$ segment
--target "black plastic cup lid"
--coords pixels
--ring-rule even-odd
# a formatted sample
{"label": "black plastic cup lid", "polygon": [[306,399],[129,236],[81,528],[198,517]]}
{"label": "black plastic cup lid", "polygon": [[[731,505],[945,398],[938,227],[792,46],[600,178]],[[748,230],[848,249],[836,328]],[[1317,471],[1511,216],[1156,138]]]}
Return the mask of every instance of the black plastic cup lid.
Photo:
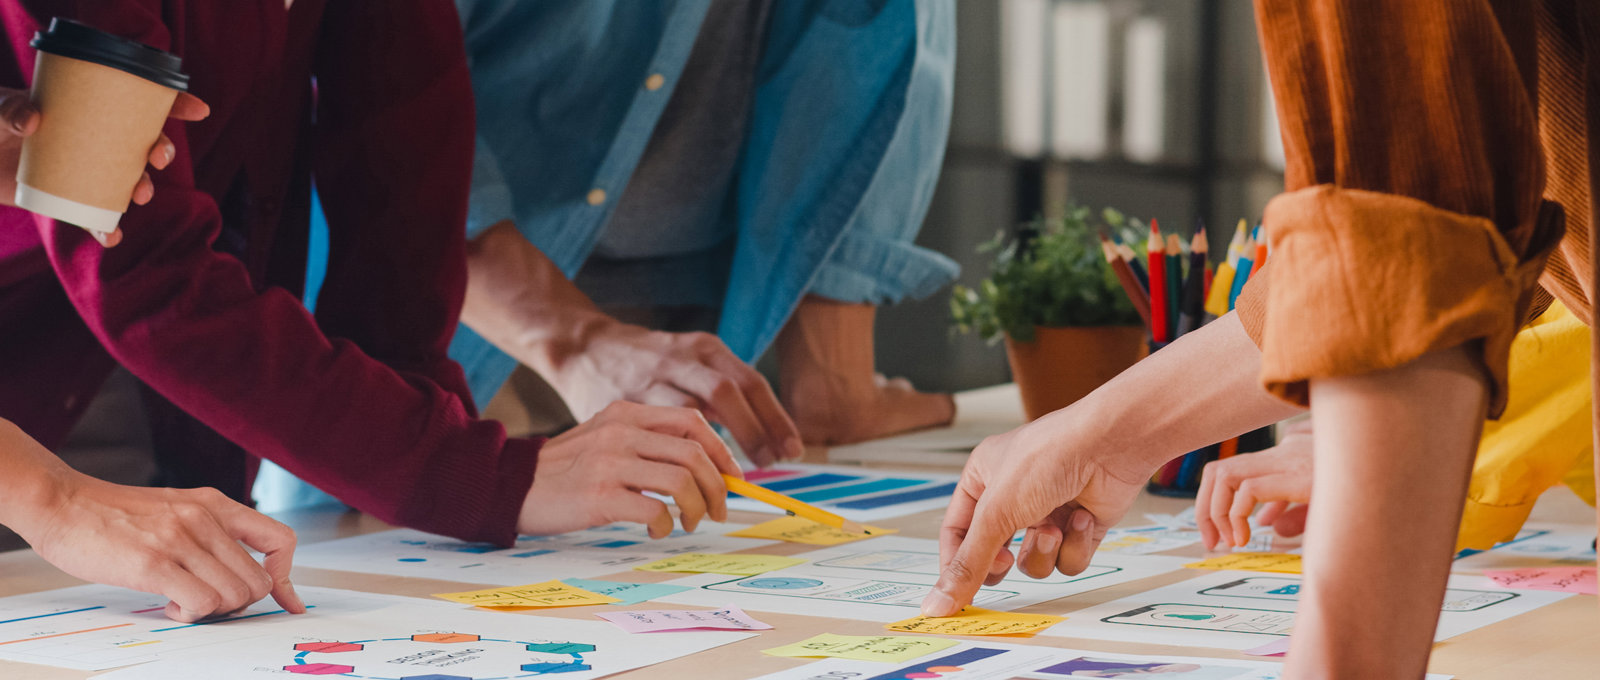
{"label": "black plastic cup lid", "polygon": [[179,56],[70,20],[57,17],[53,19],[47,31],[36,34],[30,44],[37,50],[115,68],[164,86],[181,91],[187,91],[189,76],[181,71],[182,61]]}

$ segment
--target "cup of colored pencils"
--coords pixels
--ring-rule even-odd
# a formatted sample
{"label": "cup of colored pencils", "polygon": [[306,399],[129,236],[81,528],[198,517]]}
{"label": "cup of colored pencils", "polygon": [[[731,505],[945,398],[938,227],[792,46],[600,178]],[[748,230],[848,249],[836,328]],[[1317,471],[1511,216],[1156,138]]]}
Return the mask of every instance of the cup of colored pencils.
{"label": "cup of colored pencils", "polygon": [[[1163,234],[1157,221],[1151,219],[1145,256],[1141,259],[1124,235],[1101,236],[1103,254],[1149,329],[1152,353],[1232,310],[1245,283],[1264,263],[1269,252],[1258,226],[1252,230],[1240,219],[1223,261],[1213,269],[1205,227],[1199,224],[1186,242],[1176,234]],[[1198,489],[1203,467],[1212,461],[1273,446],[1270,426],[1172,459],[1155,473],[1146,488],[1158,495],[1193,496]]]}

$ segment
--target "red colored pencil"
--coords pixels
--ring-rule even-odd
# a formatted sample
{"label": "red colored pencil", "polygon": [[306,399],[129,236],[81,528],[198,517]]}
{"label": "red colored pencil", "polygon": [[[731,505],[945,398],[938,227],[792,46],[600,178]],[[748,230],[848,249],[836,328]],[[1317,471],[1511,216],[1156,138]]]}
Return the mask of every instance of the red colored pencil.
{"label": "red colored pencil", "polygon": [[1151,220],[1151,231],[1147,247],[1147,270],[1150,281],[1150,298],[1152,339],[1159,344],[1170,341],[1170,324],[1172,320],[1168,318],[1167,285],[1166,279],[1167,269],[1164,250],[1165,245],[1156,220]]}
{"label": "red colored pencil", "polygon": [[1148,294],[1144,291],[1128,264],[1122,259],[1114,245],[1110,240],[1102,235],[1101,240],[1103,254],[1133,305],[1136,311],[1148,327],[1151,322]]}

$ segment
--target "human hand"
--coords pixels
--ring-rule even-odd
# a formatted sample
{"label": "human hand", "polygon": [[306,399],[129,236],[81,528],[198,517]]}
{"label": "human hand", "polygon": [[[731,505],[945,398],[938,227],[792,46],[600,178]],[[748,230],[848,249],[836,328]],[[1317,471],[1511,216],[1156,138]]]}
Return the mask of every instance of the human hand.
{"label": "human hand", "polygon": [[1313,442],[1310,420],[1304,420],[1289,426],[1277,446],[1263,451],[1212,462],[1205,466],[1196,499],[1196,520],[1206,549],[1213,550],[1220,545],[1235,547],[1247,544],[1251,539],[1250,517],[1258,504],[1265,504],[1258,519],[1261,523],[1271,524],[1280,536],[1293,537],[1303,533],[1312,486]]}
{"label": "human hand", "polygon": [[753,463],[764,468],[780,460],[796,460],[804,453],[798,429],[783,409],[769,384],[756,370],[739,359],[717,336],[705,333],[674,333],[654,331],[595,313],[587,323],[587,329],[581,333],[583,349],[563,362],[555,379],[574,416],[583,422],[614,402],[624,401],[647,405],[698,409],[710,420],[726,427]]}
{"label": "human hand", "polygon": [[[31,103],[29,91],[0,87],[0,205],[14,206],[17,173],[23,139],[36,131],[40,121],[39,110]],[[209,108],[202,100],[186,92],[180,92],[174,102],[169,117],[185,121],[199,121],[209,116]],[[157,170],[165,169],[175,158],[176,148],[163,132],[148,153],[149,164]],[[132,196],[132,202],[142,206],[154,197],[154,187],[149,172],[144,172],[136,184]],[[107,248],[120,243],[122,235],[119,229],[105,235],[89,232]]]}
{"label": "human hand", "polygon": [[[949,616],[970,602],[980,585],[993,585],[1001,580],[1014,564],[1033,578],[1044,578],[1055,568],[1068,575],[1083,572],[1106,533],[1125,514],[1151,472],[1117,468],[1084,452],[1107,450],[1091,441],[1068,442],[1069,427],[1062,427],[1063,411],[1010,432],[986,439],[971,454],[943,523],[940,536],[941,576],[921,607],[926,616]],[[1028,529],[1018,556],[1013,556],[1007,547],[1016,531]]]}
{"label": "human hand", "polygon": [[[60,481],[50,503],[33,514],[32,521],[15,522],[13,528],[46,560],[76,578],[160,595],[169,599],[165,615],[180,622],[191,622],[241,609],[269,595],[286,611],[297,614],[306,610],[289,579],[296,539],[292,529],[229,499],[215,489],[165,489],[116,485],[67,470],[53,476]],[[260,564],[241,547],[240,542],[265,554]]]}
{"label": "human hand", "polygon": [[681,525],[692,532],[706,514],[716,521],[726,521],[726,489],[721,474],[743,476],[728,449],[697,410],[616,402],[577,427],[548,441],[540,452],[534,479],[519,516],[518,531],[525,534],[555,534],[622,521],[646,524],[653,539],[670,535],[674,523],[664,502],[642,495],[647,491],[671,496],[679,509]]}

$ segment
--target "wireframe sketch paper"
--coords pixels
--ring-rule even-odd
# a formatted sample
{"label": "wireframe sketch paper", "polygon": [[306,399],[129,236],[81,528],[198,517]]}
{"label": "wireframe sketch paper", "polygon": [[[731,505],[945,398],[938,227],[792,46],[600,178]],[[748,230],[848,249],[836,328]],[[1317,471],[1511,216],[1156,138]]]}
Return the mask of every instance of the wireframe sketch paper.
{"label": "wireframe sketch paper", "polygon": [[[816,680],[820,679],[883,680],[902,680],[908,678],[959,678],[963,680],[1063,680],[1067,678],[1160,678],[1164,680],[1278,680],[1282,672],[1282,665],[1274,662],[1158,655],[1133,655],[1050,647],[980,642],[964,642],[947,649],[920,656],[911,661],[892,664],[844,659],[829,659],[762,676],[756,680]],[[1429,674],[1427,680],[1449,680],[1449,675]]]}
{"label": "wireframe sketch paper", "polygon": [[296,589],[311,609],[307,615],[291,616],[268,599],[229,617],[188,624],[173,621],[164,616],[166,598],[108,586],[87,585],[0,599],[0,659],[90,671],[146,662],[194,649],[267,633],[279,627],[289,629],[310,618],[358,616],[394,605],[400,598],[305,586]]}
{"label": "wireframe sketch paper", "polygon": [[[673,585],[688,586],[692,589],[659,599],[665,602],[715,607],[731,602],[749,610],[876,621],[886,623],[903,620],[919,613],[920,604],[939,576],[937,541],[899,536],[891,536],[803,553],[808,563],[749,577],[730,577],[704,573],[669,582]],[[998,585],[979,590],[974,606],[1005,611],[1176,570],[1189,559],[1180,557],[1098,554],[1089,568],[1076,576],[1056,575],[1037,581],[1015,571]]]}
{"label": "wireframe sketch paper", "polygon": [[1570,566],[1592,566],[1596,564],[1596,553],[1593,546],[1596,536],[1596,526],[1588,524],[1527,523],[1514,539],[1486,551],[1463,551],[1453,566],[1454,571],[1504,570],[1525,567]]}
{"label": "wireframe sketch paper", "polygon": [[373,573],[491,585],[513,585],[568,578],[590,578],[627,571],[637,565],[684,553],[721,553],[776,544],[776,541],[727,536],[723,534],[749,526],[703,521],[693,535],[678,530],[665,539],[651,540],[644,526],[621,523],[553,536],[520,537],[511,549],[488,544],[464,542],[412,530],[393,530],[303,546],[296,552],[295,565],[365,573]]}
{"label": "wireframe sketch paper", "polygon": [[108,680],[281,680],[287,677],[336,677],[349,680],[526,678],[552,674],[570,680],[596,678],[693,654],[751,636],[742,632],[700,631],[633,636],[605,622],[552,618],[474,610],[426,600],[402,598],[391,606],[356,614],[295,617],[293,626],[263,627],[251,637],[195,649],[147,664],[121,669],[99,677]]}
{"label": "wireframe sketch paper", "polygon": [[731,605],[718,610],[635,610],[604,612],[595,615],[630,633],[646,633],[700,629],[735,630],[770,630],[772,626],[757,620],[737,607]]}
{"label": "wireframe sketch paper", "polygon": [[[1290,634],[1303,579],[1296,574],[1231,571],[1216,571],[1202,576],[1069,613],[1068,620],[1044,631],[1042,635],[1239,650],[1252,649]],[[1568,597],[1568,593],[1504,590],[1483,577],[1454,575],[1450,580],[1435,639],[1442,640],[1516,616]]]}

